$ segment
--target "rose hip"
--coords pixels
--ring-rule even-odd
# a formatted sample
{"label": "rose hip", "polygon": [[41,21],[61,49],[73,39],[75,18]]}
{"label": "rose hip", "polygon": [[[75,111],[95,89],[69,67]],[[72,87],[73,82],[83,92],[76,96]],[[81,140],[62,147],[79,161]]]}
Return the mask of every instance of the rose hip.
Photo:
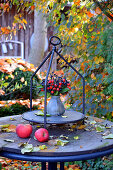
{"label": "rose hip", "polygon": [[55,91],[51,91],[51,94],[55,93],[53,92]]}
{"label": "rose hip", "polygon": [[52,86],[48,87],[51,89],[52,89]]}

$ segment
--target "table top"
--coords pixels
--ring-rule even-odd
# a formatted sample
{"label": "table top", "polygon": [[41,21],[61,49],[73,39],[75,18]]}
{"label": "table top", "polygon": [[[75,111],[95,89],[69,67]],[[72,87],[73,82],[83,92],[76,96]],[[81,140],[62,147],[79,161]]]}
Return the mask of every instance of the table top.
{"label": "table top", "polygon": [[[28,160],[34,157],[38,159],[39,156],[41,161],[44,157],[49,157],[55,160],[55,159],[58,160],[58,158],[65,157],[65,158],[70,156],[71,157],[75,156],[79,157],[81,154],[84,158],[87,154],[98,154],[102,152],[103,154],[109,150],[113,153],[113,139],[105,139],[103,138],[107,138],[110,133],[112,137],[113,131],[113,122],[108,121],[93,117],[86,117],[85,119],[85,127],[84,125],[80,125],[80,123],[76,124],[69,124],[65,125],[59,124],[55,125],[48,125],[47,128],[49,132],[49,134],[52,139],[51,139],[47,142],[41,143],[34,139],[34,134],[35,132],[39,127],[37,128],[39,125],[35,124],[32,125],[33,129],[33,131],[30,137],[25,139],[21,138],[19,138],[15,132],[4,132],[0,131],[0,155],[3,155],[3,153],[10,153],[23,156],[26,157],[28,155],[29,159],[25,158]],[[23,119],[21,115],[15,115],[17,116],[12,116],[4,117],[0,118],[0,125],[10,124],[15,125],[21,124],[25,124],[29,123],[29,122]],[[36,151],[38,152],[31,152],[23,154],[21,152],[21,147],[19,147],[20,142],[21,143],[26,143],[24,142],[28,142],[34,146],[46,145],[47,149]],[[67,140],[68,142],[67,144],[63,146],[55,145],[56,139],[59,140],[59,139],[64,140],[62,141]],[[10,140],[14,140],[13,144],[12,142],[5,141],[6,139]],[[40,126],[40,127],[44,127],[41,123]]]}

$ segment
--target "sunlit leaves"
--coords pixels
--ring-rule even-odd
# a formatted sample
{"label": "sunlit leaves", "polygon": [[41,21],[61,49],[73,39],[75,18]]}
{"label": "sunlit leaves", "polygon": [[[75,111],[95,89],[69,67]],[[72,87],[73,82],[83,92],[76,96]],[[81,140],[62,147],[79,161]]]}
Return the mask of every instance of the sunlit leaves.
{"label": "sunlit leaves", "polygon": [[113,139],[113,134],[110,134],[106,136],[103,136],[103,139]]}

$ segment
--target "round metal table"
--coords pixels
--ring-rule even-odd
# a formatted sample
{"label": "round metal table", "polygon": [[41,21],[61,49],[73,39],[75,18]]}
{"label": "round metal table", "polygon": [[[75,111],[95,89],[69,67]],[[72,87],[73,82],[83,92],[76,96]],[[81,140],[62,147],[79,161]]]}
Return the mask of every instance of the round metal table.
{"label": "round metal table", "polygon": [[[33,127],[33,131],[31,137],[26,139],[19,138],[15,133],[16,132],[0,132],[0,156],[1,156],[13,159],[23,160],[35,162],[41,162],[42,164],[42,170],[46,170],[46,162],[48,162],[48,169],[51,170],[56,170],[57,168],[57,162],[60,162],[61,167],[59,168],[62,170],[64,169],[64,162],[69,162],[73,161],[86,160],[95,158],[111,154],[113,153],[113,139],[103,139],[103,135],[109,129],[110,133],[113,133],[113,123],[109,121],[105,121],[100,119],[91,117],[87,117],[86,122],[87,120],[87,126],[84,128],[80,128],[79,123],[78,124],[73,126],[73,124],[68,125],[57,124],[59,125],[48,125],[47,129],[48,129],[50,136],[55,136],[53,137],[60,138],[63,134],[63,136],[69,138],[67,139],[69,143],[63,146],[57,146],[51,145],[47,142],[41,143],[35,140],[34,137],[34,133],[37,129],[37,125],[36,124],[32,125]],[[17,145],[22,142],[24,142],[22,143],[28,142],[34,146],[41,145],[43,144],[47,146],[47,149],[23,154],[21,152],[21,148]],[[16,116],[4,117],[0,118],[0,125],[11,124],[16,125],[21,123],[25,124],[29,122],[25,120],[24,120],[21,115]],[[102,132],[97,132],[96,126],[100,127],[99,126],[103,127],[103,128]],[[8,142],[3,139],[14,139],[14,143]],[[78,139],[77,141],[76,137],[77,135]]]}

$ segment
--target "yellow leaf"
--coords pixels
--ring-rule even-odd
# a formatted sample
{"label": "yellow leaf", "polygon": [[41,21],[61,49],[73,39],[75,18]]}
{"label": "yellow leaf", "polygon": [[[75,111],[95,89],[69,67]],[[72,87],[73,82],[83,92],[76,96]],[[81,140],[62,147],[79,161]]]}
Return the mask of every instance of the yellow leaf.
{"label": "yellow leaf", "polygon": [[74,0],[74,4],[78,6],[80,5],[80,0]]}
{"label": "yellow leaf", "polygon": [[104,58],[100,56],[101,57],[95,57],[94,60],[96,64],[102,63],[104,60]]}
{"label": "yellow leaf", "polygon": [[47,149],[47,146],[45,145],[40,145],[39,148],[41,150]]}
{"label": "yellow leaf", "polygon": [[10,131],[11,132],[16,132],[16,125],[11,124],[8,128]]}
{"label": "yellow leaf", "polygon": [[73,124],[71,128],[73,128],[73,129],[77,127],[77,124]]}
{"label": "yellow leaf", "polygon": [[85,128],[87,126],[85,125],[81,125],[77,128],[80,130]]}
{"label": "yellow leaf", "polygon": [[27,22],[24,18],[22,21],[26,24],[27,24]]}
{"label": "yellow leaf", "polygon": [[102,11],[101,10],[99,7],[96,7],[95,12],[97,14],[101,14]]}
{"label": "yellow leaf", "polygon": [[91,77],[92,79],[96,79],[94,72],[93,74],[92,72]]}
{"label": "yellow leaf", "polygon": [[112,112],[112,118],[113,116],[113,110]]}

